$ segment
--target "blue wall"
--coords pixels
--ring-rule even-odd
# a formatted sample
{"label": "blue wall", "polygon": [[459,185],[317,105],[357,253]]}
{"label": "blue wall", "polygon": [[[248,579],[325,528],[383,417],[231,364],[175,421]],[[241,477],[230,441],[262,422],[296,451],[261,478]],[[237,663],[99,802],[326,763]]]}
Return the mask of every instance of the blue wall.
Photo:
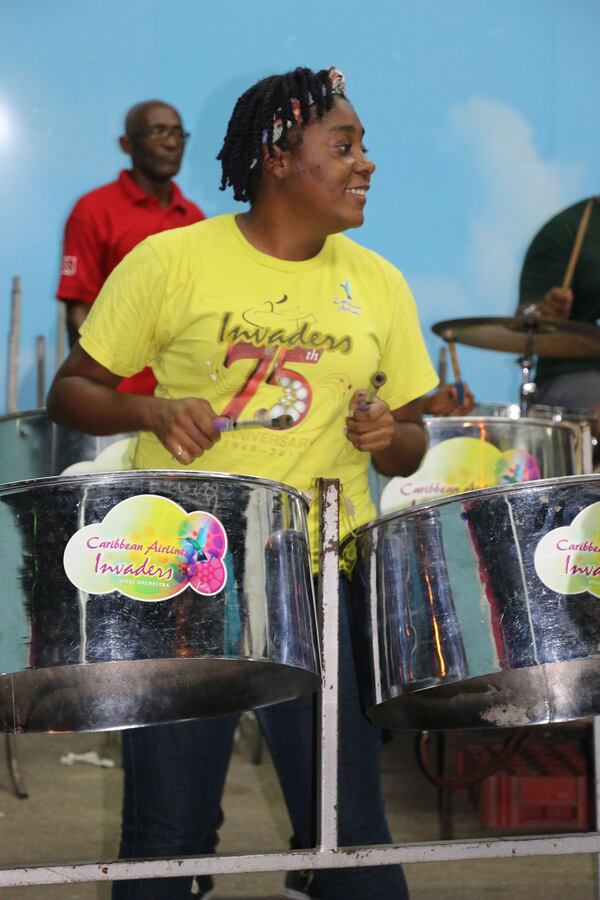
{"label": "blue wall", "polygon": [[[293,0],[222,0],[214,4],[197,0],[172,0],[169,5],[149,0],[93,0],[2,0],[0,18],[3,49],[0,62],[0,344],[6,346],[11,275],[23,278],[20,408],[35,405],[34,336],[44,334],[49,344],[48,379],[53,372],[56,311],[55,292],[62,227],[70,207],[79,194],[112,179],[125,161],[116,144],[125,110],[134,102],[156,96],[176,104],[193,134],[179,179],[182,189],[210,215],[235,208],[229,195],[218,192],[219,168],[215,159],[235,98],[258,77],[301,64],[317,68],[334,64],[346,71],[350,96],[366,126],[366,143],[378,167],[367,209],[367,224],[352,236],[388,257],[404,271],[416,295],[431,352],[436,360],[440,341],[428,332],[433,321],[470,315],[507,315],[513,311],[520,262],[529,239],[546,218],[564,205],[599,189],[600,137],[597,92],[600,81],[600,4],[595,0],[421,0]],[[459,347],[464,373],[481,401],[515,399],[519,372],[509,355]],[[0,370],[0,412],[5,411],[5,363]]]}

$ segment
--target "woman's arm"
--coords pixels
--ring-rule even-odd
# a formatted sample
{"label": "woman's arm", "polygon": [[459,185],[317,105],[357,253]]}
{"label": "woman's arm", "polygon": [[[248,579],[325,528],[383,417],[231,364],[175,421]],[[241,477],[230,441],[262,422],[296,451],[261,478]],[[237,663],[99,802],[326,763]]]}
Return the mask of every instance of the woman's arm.
{"label": "woman's arm", "polygon": [[199,398],[186,398],[174,400],[130,394],[118,393],[115,388],[122,379],[97,362],[77,344],[57,372],[47,397],[47,406],[50,417],[59,424],[66,424],[93,435],[104,435],[132,431],[149,431],[154,433],[170,453],[184,464],[189,464],[221,438],[213,423],[215,414],[208,402]]}

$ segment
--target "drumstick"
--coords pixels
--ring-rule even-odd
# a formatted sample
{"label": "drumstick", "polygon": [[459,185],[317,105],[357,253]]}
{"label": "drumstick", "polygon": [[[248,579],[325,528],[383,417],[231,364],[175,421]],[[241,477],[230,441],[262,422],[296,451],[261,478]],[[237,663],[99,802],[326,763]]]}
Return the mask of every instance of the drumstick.
{"label": "drumstick", "polygon": [[266,428],[273,430],[285,430],[289,428],[293,425],[293,418],[289,415],[282,415],[271,418],[258,418],[257,412],[257,418],[245,420],[235,420],[225,416],[221,416],[216,418],[213,423],[216,429],[221,432],[226,432],[251,429]]}
{"label": "drumstick", "polygon": [[589,200],[584,209],[577,231],[573,246],[561,287],[564,291],[570,288],[571,283],[582,245],[587,229],[592,207],[592,200]]}
{"label": "drumstick", "polygon": [[454,339],[448,339],[447,343],[453,371],[457,395],[457,400],[460,406],[464,403],[464,390]]}
{"label": "drumstick", "polygon": [[384,385],[387,380],[387,376],[383,372],[379,371],[374,374],[371,378],[370,384],[366,391],[362,400],[358,405],[358,409],[362,411],[368,410],[380,387]]}

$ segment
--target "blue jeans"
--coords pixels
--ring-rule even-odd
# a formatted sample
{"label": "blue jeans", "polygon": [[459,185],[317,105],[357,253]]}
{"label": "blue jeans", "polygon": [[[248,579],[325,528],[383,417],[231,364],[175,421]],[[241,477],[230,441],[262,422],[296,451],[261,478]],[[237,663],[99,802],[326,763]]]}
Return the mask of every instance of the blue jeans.
{"label": "blue jeans", "polygon": [[[169,725],[128,730],[123,733],[123,763],[126,780],[120,858],[199,855],[214,851],[214,835],[220,819],[220,801],[230,757],[238,714]],[[347,581],[341,577],[340,640],[339,841],[342,846],[391,843],[391,838],[385,817],[380,781],[381,732],[363,716],[351,645],[346,604]],[[280,780],[298,847],[313,848],[316,842],[315,694],[256,710]],[[400,865],[318,871],[315,878],[323,900],[408,900],[408,888]],[[113,883],[113,900],[189,900],[191,878],[170,878]]]}

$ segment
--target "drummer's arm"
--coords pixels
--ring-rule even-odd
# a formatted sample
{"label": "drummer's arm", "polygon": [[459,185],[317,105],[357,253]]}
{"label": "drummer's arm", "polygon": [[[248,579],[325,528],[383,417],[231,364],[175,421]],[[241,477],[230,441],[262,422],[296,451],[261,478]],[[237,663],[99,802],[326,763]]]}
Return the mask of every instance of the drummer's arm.
{"label": "drummer's arm", "polygon": [[357,449],[370,453],[375,467],[380,474],[388,476],[400,475],[405,476],[412,474],[419,466],[427,448],[427,435],[422,418],[422,400],[418,399],[392,411],[381,399],[376,398],[366,410],[358,409],[358,403],[353,399],[351,406],[351,414],[346,421],[348,438]]}
{"label": "drummer's arm", "polygon": [[519,280],[519,301],[517,314],[521,315],[564,320],[569,318],[573,302],[573,293],[571,289],[561,287],[568,261],[568,256],[574,236],[563,223],[560,231],[556,232],[556,223],[550,221],[538,233],[527,250]]}
{"label": "drummer's arm", "polygon": [[214,426],[215,413],[208,402],[200,398],[169,399],[117,392],[116,388],[122,378],[100,364],[77,344],[57,372],[47,398],[48,413],[55,422],[71,426],[92,435],[105,435],[136,431],[152,431],[168,450],[184,464],[189,464],[221,438]]}

